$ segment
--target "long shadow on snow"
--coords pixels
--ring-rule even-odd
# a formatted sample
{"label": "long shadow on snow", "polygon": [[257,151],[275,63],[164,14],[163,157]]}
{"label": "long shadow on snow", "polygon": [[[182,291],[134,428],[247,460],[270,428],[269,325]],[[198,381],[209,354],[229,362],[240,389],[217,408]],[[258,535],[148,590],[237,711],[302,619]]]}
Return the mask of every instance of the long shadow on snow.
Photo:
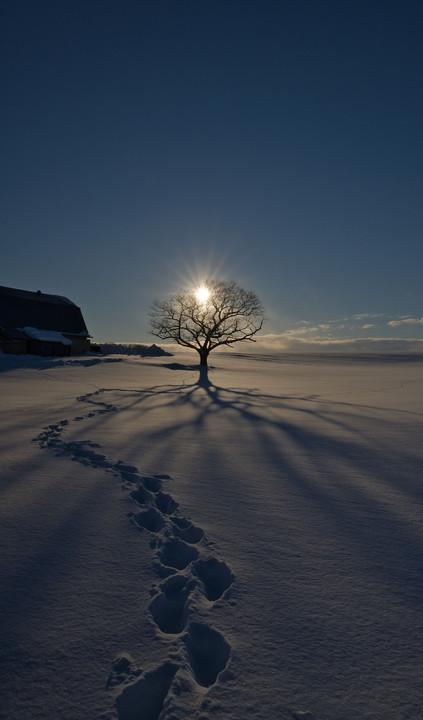
{"label": "long shadow on snow", "polygon": [[[421,517],[414,528],[410,522],[406,527],[392,504],[389,508],[379,490],[374,491],[373,484],[383,483],[409,501],[422,503],[423,493],[419,475],[415,483],[405,479],[410,463],[418,463],[407,452],[390,449],[390,458],[384,459],[384,446],[380,445],[364,431],[360,432],[350,424],[351,409],[362,409],[362,424],[369,423],[365,411],[381,409],[357,404],[324,400],[320,402],[314,397],[282,397],[253,390],[221,388],[212,382],[207,368],[168,362],[159,366],[176,371],[200,372],[194,382],[177,385],[156,386],[136,392],[130,407],[144,404],[143,412],[149,412],[145,402],[151,398],[166,398],[164,406],[169,410],[188,403],[195,411],[194,420],[178,419],[162,433],[149,432],[148,443],[169,441],[188,425],[193,424],[197,434],[211,413],[234,412],[252,428],[257,442],[265,448],[265,452],[278,464],[283,482],[292,492],[301,494],[328,524],[331,533],[335,530],[342,543],[354,545],[357,556],[362,555],[369,573],[381,575],[383,579],[395,584],[404,600],[421,605],[423,600]],[[334,497],[321,483],[310,477],[294,462],[289,460],[285,447],[288,441],[297,449],[299,454],[311,458],[322,480],[340,463],[347,464],[353,475],[366,480],[360,484],[340,477],[340,498]],[[316,418],[343,431],[343,437],[322,433],[308,427],[301,420],[302,415]],[[298,415],[298,422],[270,418],[269,408],[275,415],[285,411]],[[379,423],[389,427],[384,407]],[[345,492],[353,498],[353,502],[343,502]],[[279,433],[278,440],[268,432]],[[348,433],[357,439],[344,437]]]}

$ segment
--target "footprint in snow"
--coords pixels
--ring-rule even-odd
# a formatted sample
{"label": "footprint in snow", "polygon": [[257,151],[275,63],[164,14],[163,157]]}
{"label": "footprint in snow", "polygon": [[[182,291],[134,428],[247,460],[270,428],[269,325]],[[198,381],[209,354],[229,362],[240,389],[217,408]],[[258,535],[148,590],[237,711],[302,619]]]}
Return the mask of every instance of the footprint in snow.
{"label": "footprint in snow", "polygon": [[199,559],[193,566],[193,571],[199,578],[203,584],[206,597],[211,601],[218,600],[234,581],[234,577],[228,566],[222,561],[220,561],[215,558],[211,558],[206,560]]}
{"label": "footprint in snow", "polygon": [[144,477],[143,480],[144,486],[150,491],[154,493],[160,491],[162,487],[162,483],[161,481],[163,477],[164,476],[153,476],[149,477]]}
{"label": "footprint in snow", "polygon": [[197,549],[186,543],[178,538],[172,538],[164,543],[158,554],[160,561],[165,565],[180,570],[184,569],[193,561],[199,557],[199,553]]}
{"label": "footprint in snow", "polygon": [[154,508],[150,506],[148,509],[139,512],[132,516],[132,519],[139,527],[144,528],[153,533],[159,533],[165,526],[165,521],[161,513]]}
{"label": "footprint in snow", "polygon": [[[93,399],[104,391],[100,390],[77,399],[97,408],[85,415],[62,421],[44,428],[42,433],[35,439],[41,447],[49,447],[73,460],[95,468],[111,471],[129,486],[138,485],[130,493],[130,498],[141,508],[137,513],[130,513],[131,520],[136,526],[153,534],[152,547],[157,547],[157,571],[166,578],[148,608],[159,631],[166,635],[180,635],[185,631],[180,641],[195,682],[204,689],[215,685],[219,675],[227,666],[231,652],[230,646],[221,634],[204,623],[192,621],[190,614],[190,596],[197,587],[211,603],[221,598],[234,581],[234,577],[227,564],[213,557],[202,558],[197,547],[205,542],[204,530],[178,514],[178,504],[171,495],[163,491],[163,481],[171,478],[167,475],[140,476],[138,468],[123,461],[112,462],[98,451],[99,445],[90,441],[63,442],[62,435],[72,422],[79,422],[104,413],[118,411],[115,406]],[[140,670],[134,670],[128,656],[122,655],[114,664],[106,687],[125,686],[116,699],[117,720],[158,720],[179,666],[169,659],[161,666],[142,675]]]}
{"label": "footprint in snow", "polygon": [[173,533],[178,537],[186,542],[190,544],[195,544],[199,543],[204,536],[204,531],[200,528],[193,525],[187,520],[184,518],[173,517],[175,518],[171,518],[174,525],[173,529]]}
{"label": "footprint in snow", "polygon": [[201,623],[194,622],[189,625],[187,634],[183,638],[192,670],[196,681],[200,685],[207,688],[215,684],[218,676],[226,667],[229,660],[231,649],[229,645],[220,633]]}
{"label": "footprint in snow", "polygon": [[165,580],[160,587],[161,592],[154,597],[149,607],[150,612],[154,621],[161,631],[166,634],[178,634],[182,632],[187,623],[189,614],[188,601],[190,591],[194,583],[182,575],[174,575]]}
{"label": "footprint in snow", "polygon": [[140,505],[153,504],[153,497],[151,493],[145,489],[144,485],[140,485],[138,488],[130,493],[131,498]]}
{"label": "footprint in snow", "polygon": [[147,673],[132,685],[128,685],[120,694],[116,699],[116,705],[118,720],[158,720],[163,708],[164,703],[175,675],[179,668],[174,663],[166,662],[163,665]]}
{"label": "footprint in snow", "polygon": [[160,512],[166,515],[171,515],[175,512],[178,507],[178,503],[176,503],[170,495],[160,491],[156,494],[155,501],[156,506]]}
{"label": "footprint in snow", "polygon": [[138,472],[138,468],[134,466],[125,464],[120,460],[115,464],[116,469],[117,469],[121,472],[127,473],[130,474],[137,474]]}

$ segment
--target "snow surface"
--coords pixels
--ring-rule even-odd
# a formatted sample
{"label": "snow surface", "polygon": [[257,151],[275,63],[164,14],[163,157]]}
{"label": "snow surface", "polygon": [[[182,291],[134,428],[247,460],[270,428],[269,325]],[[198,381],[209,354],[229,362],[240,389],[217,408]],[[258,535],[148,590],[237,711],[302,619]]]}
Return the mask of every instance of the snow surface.
{"label": "snow surface", "polygon": [[30,327],[24,327],[23,330],[29,337],[36,339],[40,341],[55,342],[60,343],[64,345],[72,345],[72,341],[64,336],[61,332],[48,330],[44,330],[36,328]]}
{"label": "snow surface", "polygon": [[423,361],[415,356],[336,357],[214,354],[208,377],[198,372],[195,353],[180,352],[171,358],[85,357],[61,359],[0,355],[1,548],[0,717],[9,720],[245,720],[362,720],[415,720],[423,718],[423,445]]}

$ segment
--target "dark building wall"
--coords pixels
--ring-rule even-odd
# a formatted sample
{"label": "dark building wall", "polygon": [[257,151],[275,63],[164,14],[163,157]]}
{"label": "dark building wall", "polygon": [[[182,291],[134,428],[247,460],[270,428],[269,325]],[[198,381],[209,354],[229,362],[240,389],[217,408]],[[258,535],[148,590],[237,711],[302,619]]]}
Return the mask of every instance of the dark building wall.
{"label": "dark building wall", "polygon": [[61,343],[57,342],[51,342],[35,340],[28,340],[28,354],[43,356],[66,356],[70,355],[71,346],[65,345]]}
{"label": "dark building wall", "polygon": [[0,321],[3,327],[12,328],[34,327],[39,329],[73,333],[88,332],[80,308],[70,303],[41,302],[24,298],[3,296],[1,298]]}
{"label": "dark building wall", "polygon": [[[55,355],[59,356],[80,354],[90,350],[89,335],[80,308],[64,297],[37,292],[33,292],[0,286],[0,348],[4,352],[17,354],[26,353],[48,356]],[[66,345],[55,340],[39,340],[29,337],[27,333],[22,330],[27,327],[35,328],[42,331],[53,331],[71,339],[71,345]]]}
{"label": "dark building wall", "polygon": [[0,338],[0,348],[4,353],[11,354],[28,354],[28,344],[26,340],[8,340]]}

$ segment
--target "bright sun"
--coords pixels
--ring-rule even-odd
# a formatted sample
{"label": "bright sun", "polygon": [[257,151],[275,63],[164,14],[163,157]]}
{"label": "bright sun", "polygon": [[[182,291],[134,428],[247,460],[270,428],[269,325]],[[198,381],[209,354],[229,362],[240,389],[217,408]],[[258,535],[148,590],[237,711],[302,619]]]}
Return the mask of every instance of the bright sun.
{"label": "bright sun", "polygon": [[197,300],[201,303],[205,303],[207,300],[210,294],[210,293],[209,289],[205,286],[203,285],[196,289],[195,293]]}

